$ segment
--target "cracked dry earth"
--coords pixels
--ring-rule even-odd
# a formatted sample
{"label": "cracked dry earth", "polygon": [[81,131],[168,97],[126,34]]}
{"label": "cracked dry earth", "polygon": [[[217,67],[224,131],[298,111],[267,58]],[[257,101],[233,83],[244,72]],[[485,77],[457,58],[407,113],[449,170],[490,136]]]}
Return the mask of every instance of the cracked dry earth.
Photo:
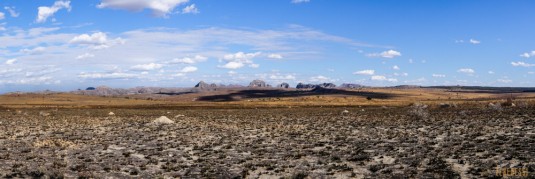
{"label": "cracked dry earth", "polygon": [[[124,178],[320,178],[496,178],[496,167],[528,168],[529,178],[535,177],[535,109],[507,108],[500,112],[481,108],[463,109],[459,108],[431,109],[427,118],[419,118],[409,115],[407,107],[395,108],[354,108],[236,109],[190,109],[186,110],[172,109],[69,109],[49,110],[13,109],[0,111],[0,177]],[[167,116],[176,123],[158,124],[151,122],[161,116]],[[115,115],[109,116],[111,110]]]}

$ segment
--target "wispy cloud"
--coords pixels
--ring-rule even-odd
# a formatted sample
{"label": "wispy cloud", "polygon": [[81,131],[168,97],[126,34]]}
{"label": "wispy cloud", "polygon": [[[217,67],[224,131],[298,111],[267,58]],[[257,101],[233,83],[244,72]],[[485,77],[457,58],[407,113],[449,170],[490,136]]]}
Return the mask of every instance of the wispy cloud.
{"label": "wispy cloud", "polygon": [[357,71],[352,74],[359,75],[373,75],[375,74],[375,70],[360,70],[362,71]]}
{"label": "wispy cloud", "polygon": [[97,5],[98,8],[102,8],[121,9],[138,12],[144,10],[142,9],[147,9],[151,10],[153,15],[159,17],[165,17],[169,14],[178,6],[186,3],[190,0],[127,0],[129,1],[121,0],[101,0],[101,3]]}
{"label": "wispy cloud", "polygon": [[532,52],[526,52],[520,55],[522,57],[527,58],[534,57],[535,55],[535,51],[530,51]]}
{"label": "wispy cloud", "polygon": [[377,57],[388,58],[392,58],[396,57],[401,56],[401,53],[399,51],[391,50],[387,50],[389,51],[385,51],[380,53],[375,53],[367,54],[368,57]]}
{"label": "wispy cloud", "polygon": [[196,4],[192,4],[188,6],[187,6],[182,9],[182,13],[185,14],[196,14],[200,13],[200,12],[196,6],[194,5]]}
{"label": "wispy cloud", "polygon": [[12,7],[6,6],[3,8],[8,11],[11,17],[17,17],[21,14],[17,12],[15,7],[11,6]]}
{"label": "wispy cloud", "polygon": [[302,3],[307,3],[311,1],[309,0],[291,0],[291,3],[297,4]]}
{"label": "wispy cloud", "polygon": [[456,71],[460,73],[470,74],[474,74],[475,72],[476,71],[470,68],[462,68]]}
{"label": "wispy cloud", "polygon": [[515,66],[526,67],[531,67],[535,66],[535,64],[526,63],[526,62],[519,61],[517,62],[511,62],[511,65]]}

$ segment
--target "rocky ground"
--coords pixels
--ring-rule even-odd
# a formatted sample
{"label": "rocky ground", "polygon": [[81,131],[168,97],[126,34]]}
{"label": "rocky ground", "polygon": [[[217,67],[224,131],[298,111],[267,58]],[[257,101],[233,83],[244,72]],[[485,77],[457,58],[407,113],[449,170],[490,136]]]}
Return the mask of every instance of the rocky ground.
{"label": "rocky ground", "polygon": [[[535,110],[528,108],[505,108],[500,110],[483,108],[459,108],[414,109],[410,107],[390,108],[386,107],[362,108],[294,108],[272,109],[50,109],[2,109],[0,113],[0,178],[18,177],[145,178],[171,177],[192,178],[410,178],[485,178],[502,177],[496,174],[496,167],[526,169],[529,178],[535,178]],[[171,121],[161,118],[154,122],[160,116],[167,116]]]}

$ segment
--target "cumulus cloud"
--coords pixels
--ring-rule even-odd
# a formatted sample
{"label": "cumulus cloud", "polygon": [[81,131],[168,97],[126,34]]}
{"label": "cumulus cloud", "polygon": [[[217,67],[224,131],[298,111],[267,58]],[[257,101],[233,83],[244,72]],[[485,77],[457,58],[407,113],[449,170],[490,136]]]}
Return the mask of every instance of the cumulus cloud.
{"label": "cumulus cloud", "polygon": [[373,81],[384,81],[393,82],[397,82],[398,80],[394,78],[388,78],[384,76],[380,75],[374,75],[373,77],[372,75],[370,79]]}
{"label": "cumulus cloud", "polygon": [[147,71],[160,69],[164,66],[161,64],[154,63],[150,63],[148,64],[142,64],[133,66],[130,68],[131,70],[142,71]]}
{"label": "cumulus cloud", "polygon": [[21,14],[17,12],[16,13],[15,7],[11,6],[13,7],[5,6],[4,9],[8,11],[11,17],[17,17]]}
{"label": "cumulus cloud", "polygon": [[221,66],[218,67],[222,68],[233,69],[237,69],[241,68],[245,66],[243,63],[239,62],[236,62],[233,61],[229,62]]}
{"label": "cumulus cloud", "polygon": [[200,12],[196,6],[194,5],[196,4],[192,4],[188,6],[187,6],[182,9],[182,13],[185,14],[195,14],[200,13]]}
{"label": "cumulus cloud", "polygon": [[443,74],[432,74],[432,77],[439,78],[444,78],[447,76]]}
{"label": "cumulus cloud", "polygon": [[94,57],[94,55],[90,53],[87,53],[79,55],[75,58],[78,59],[85,59]]}
{"label": "cumulus cloud", "polygon": [[207,57],[205,57],[201,55],[197,55],[193,57],[176,58],[168,62],[171,63],[175,63],[188,64],[192,64],[205,61],[207,60]]}
{"label": "cumulus cloud", "polygon": [[235,69],[241,68],[247,65],[252,68],[257,68],[260,66],[252,61],[253,58],[257,57],[262,53],[260,52],[251,53],[237,52],[237,53],[224,55],[223,60],[227,61],[226,65],[219,66],[220,68]]}
{"label": "cumulus cloud", "polygon": [[71,11],[70,1],[63,1],[59,0],[61,1],[56,1],[51,7],[43,6],[38,7],[38,15],[36,21],[38,23],[42,23],[46,22],[48,18],[52,16],[58,11],[62,9],[66,9],[69,11]]}
{"label": "cumulus cloud", "polygon": [[400,70],[400,68],[396,65],[395,65],[391,68],[394,70]]}
{"label": "cumulus cloud", "polygon": [[5,64],[8,65],[12,65],[18,60],[16,59],[10,59],[6,61]]}
{"label": "cumulus cloud", "polygon": [[72,39],[70,41],[71,44],[74,44],[87,45],[92,48],[96,50],[108,48],[114,45],[119,44],[124,44],[125,42],[122,38],[117,38],[112,40],[108,40],[107,34],[102,32],[96,32],[92,34],[82,34],[78,36],[76,36]]}
{"label": "cumulus cloud", "polygon": [[268,58],[275,59],[282,59],[283,58],[282,55],[273,53],[274,54],[270,54],[269,53]]}
{"label": "cumulus cloud", "polygon": [[389,51],[385,51],[380,53],[375,53],[367,54],[368,57],[375,57],[388,58],[392,58],[396,57],[401,56],[401,53],[399,51],[391,50],[387,50]]}
{"label": "cumulus cloud", "polygon": [[352,74],[359,75],[373,75],[375,74],[375,70],[360,70],[362,71],[357,71]]}
{"label": "cumulus cloud", "polygon": [[476,72],[472,69],[470,68],[462,68],[458,70],[457,71],[457,72],[462,73],[468,74],[472,74]]}
{"label": "cumulus cloud", "polygon": [[132,11],[141,11],[144,9],[148,9],[152,10],[153,15],[160,17],[165,17],[169,14],[178,6],[188,2],[190,0],[102,0],[100,4],[97,5],[98,8],[102,8],[121,9]]}
{"label": "cumulus cloud", "polygon": [[524,62],[521,61],[517,62],[512,62],[510,63],[514,66],[527,67],[531,67],[535,66],[535,64],[531,64]]}
{"label": "cumulus cloud", "polygon": [[194,72],[198,70],[198,68],[193,66],[188,66],[183,68],[179,71],[182,73],[189,73]]}
{"label": "cumulus cloud", "polygon": [[70,42],[70,43],[79,44],[87,44],[98,45],[105,44],[107,41],[107,36],[105,33],[99,32],[97,32],[90,35],[88,34],[84,34],[74,37]]}
{"label": "cumulus cloud", "polygon": [[307,3],[311,1],[309,0],[293,0],[290,2],[296,4],[303,3]]}
{"label": "cumulus cloud", "polygon": [[521,57],[528,58],[535,56],[535,51],[530,51],[532,52],[526,52],[520,55]]}
{"label": "cumulus cloud", "polygon": [[479,40],[471,39],[470,38],[469,43],[474,44],[480,44],[481,42]]}

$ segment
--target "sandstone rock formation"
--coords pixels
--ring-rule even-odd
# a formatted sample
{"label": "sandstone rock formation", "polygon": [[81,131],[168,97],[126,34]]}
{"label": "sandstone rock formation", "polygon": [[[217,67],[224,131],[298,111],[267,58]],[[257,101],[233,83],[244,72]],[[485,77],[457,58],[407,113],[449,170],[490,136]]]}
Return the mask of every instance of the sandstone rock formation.
{"label": "sandstone rock formation", "polygon": [[260,80],[253,80],[249,85],[248,87],[267,87],[266,83],[264,81]]}

